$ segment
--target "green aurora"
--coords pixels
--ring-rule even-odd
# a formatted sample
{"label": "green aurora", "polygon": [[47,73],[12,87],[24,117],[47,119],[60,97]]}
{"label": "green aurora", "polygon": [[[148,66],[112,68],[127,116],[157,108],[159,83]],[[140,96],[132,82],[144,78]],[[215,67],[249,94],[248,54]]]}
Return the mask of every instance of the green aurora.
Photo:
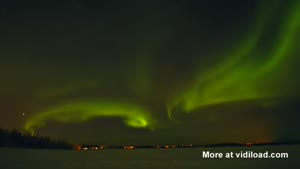
{"label": "green aurora", "polygon": [[[286,62],[293,62],[297,56],[294,53],[299,43],[298,36],[300,28],[300,3],[296,2],[287,12],[280,22],[280,28],[281,32],[276,33],[271,49],[267,51],[261,51],[257,50],[260,41],[264,36],[263,32],[265,32],[273,26],[268,21],[272,15],[276,10],[274,12],[273,8],[277,9],[275,0],[273,6],[263,7],[263,11],[259,13],[256,24],[243,42],[236,44],[237,49],[228,55],[225,60],[208,70],[199,73],[183,93],[173,101],[173,106],[180,104],[185,112],[189,112],[203,106],[216,104],[224,102],[252,99],[259,99],[277,97],[281,95],[291,94],[290,93],[284,93],[289,91],[274,91],[271,85],[269,77],[281,70],[287,69]],[[259,57],[264,59],[258,61],[254,58]],[[171,111],[172,107],[167,108]]]}
{"label": "green aurora", "polygon": [[41,127],[45,125],[47,121],[52,121],[50,120],[57,121],[62,123],[75,122],[82,122],[87,121],[92,118],[101,117],[118,117],[124,119],[124,123],[130,127],[143,128],[148,128],[153,129],[154,125],[154,122],[152,118],[150,113],[146,110],[138,105],[135,105],[127,103],[110,102],[104,101],[106,102],[100,101],[88,101],[90,102],[68,103],[61,105],[40,113],[33,117],[26,123],[25,128],[28,131],[34,133],[34,128]]}
{"label": "green aurora", "polygon": [[[253,0],[203,1],[194,0],[170,2],[158,1],[133,1],[105,0],[100,2],[77,0],[56,2],[48,0],[38,3],[34,1],[14,1],[0,2],[0,18],[3,24],[0,28],[0,53],[1,57],[0,68],[0,89],[1,111],[0,128],[15,128],[38,134],[42,133],[72,140],[113,142],[118,143],[124,141],[142,143],[147,141],[161,143],[180,139],[178,143],[202,142],[233,141],[283,139],[298,137],[299,120],[300,81],[298,76],[300,59],[300,0]],[[86,132],[87,128],[94,132]]]}

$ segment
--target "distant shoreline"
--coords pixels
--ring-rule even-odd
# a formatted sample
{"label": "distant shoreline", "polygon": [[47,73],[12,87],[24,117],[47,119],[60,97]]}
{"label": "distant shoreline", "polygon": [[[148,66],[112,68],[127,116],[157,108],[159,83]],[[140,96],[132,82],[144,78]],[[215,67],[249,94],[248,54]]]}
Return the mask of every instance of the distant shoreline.
{"label": "distant shoreline", "polygon": [[114,145],[87,145],[85,144],[81,145],[77,145],[73,148],[76,150],[95,150],[114,149],[123,149],[127,150],[138,149],[177,149],[196,148],[208,148],[227,147],[255,147],[274,146],[283,146],[300,145],[300,141],[293,141],[289,142],[279,142],[259,143],[227,143],[207,144],[201,144],[175,145],[141,145],[137,146],[133,145],[128,146]]}
{"label": "distant shoreline", "polygon": [[104,145],[98,144],[100,145],[94,144],[75,144],[69,143],[65,141],[52,139],[49,137],[45,137],[27,134],[22,133],[16,130],[0,129],[0,148],[10,148],[33,149],[39,149],[74,150],[93,150],[116,149],[123,149],[127,150],[138,149],[173,149],[196,148],[203,148],[226,147],[240,147],[277,146],[300,145],[300,140],[289,141],[273,142],[253,142],[237,143],[231,142],[207,144],[172,144],[150,145],[130,145],[126,144],[122,145],[114,145],[108,144]]}
{"label": "distant shoreline", "polygon": [[239,144],[234,145],[230,144],[217,144],[199,145],[195,145],[188,147],[179,147],[181,146],[176,147],[160,146],[161,147],[149,146],[134,146],[131,148],[125,148],[128,146],[108,146],[105,148],[99,149],[101,148],[95,149],[95,147],[94,146],[88,147],[90,146],[86,146],[87,149],[61,149],[39,148],[19,147],[0,147],[0,151],[3,150],[7,149],[7,150],[11,149],[20,150],[51,150],[56,151],[54,150],[69,151],[92,151],[117,150],[134,150],[141,149],[139,150],[145,149],[143,150],[148,149],[148,150],[153,149],[161,150],[166,149],[166,150],[171,149],[190,149],[209,148],[240,148],[269,147],[289,146],[295,146],[300,145],[299,141],[298,143],[282,143],[258,144],[249,145]]}

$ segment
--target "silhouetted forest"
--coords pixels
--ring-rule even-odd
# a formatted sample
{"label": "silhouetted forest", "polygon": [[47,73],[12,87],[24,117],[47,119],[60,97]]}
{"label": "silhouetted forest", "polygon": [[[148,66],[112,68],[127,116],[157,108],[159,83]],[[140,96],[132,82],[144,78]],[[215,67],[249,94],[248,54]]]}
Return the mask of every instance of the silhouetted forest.
{"label": "silhouetted forest", "polygon": [[9,147],[28,148],[32,148],[51,149],[73,149],[73,145],[70,144],[64,141],[56,140],[54,140],[49,137],[33,136],[29,134],[24,134],[16,130],[12,130],[12,131],[4,129],[0,129],[0,147]]}

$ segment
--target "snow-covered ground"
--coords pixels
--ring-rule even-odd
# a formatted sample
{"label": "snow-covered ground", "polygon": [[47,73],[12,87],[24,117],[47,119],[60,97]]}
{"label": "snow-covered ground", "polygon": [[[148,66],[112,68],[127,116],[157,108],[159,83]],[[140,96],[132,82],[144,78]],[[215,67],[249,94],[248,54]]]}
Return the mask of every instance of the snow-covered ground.
{"label": "snow-covered ground", "polygon": [[[236,147],[214,148],[171,149],[147,149],[125,150],[114,150],[88,151],[75,151],[53,150],[41,150],[19,149],[0,148],[0,169],[201,169],[219,168],[240,169],[284,169],[282,168],[296,169],[300,169],[300,145],[297,146],[283,146],[251,147]],[[257,153],[273,152],[278,153],[288,153],[288,159],[239,159],[234,156],[234,158],[208,159],[203,158],[203,151],[207,151],[225,154],[232,152],[234,153],[250,151]]]}

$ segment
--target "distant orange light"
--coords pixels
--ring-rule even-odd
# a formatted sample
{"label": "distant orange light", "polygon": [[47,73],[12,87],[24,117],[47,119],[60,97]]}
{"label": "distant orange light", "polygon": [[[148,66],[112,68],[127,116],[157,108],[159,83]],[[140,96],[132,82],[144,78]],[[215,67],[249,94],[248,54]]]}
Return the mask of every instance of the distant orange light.
{"label": "distant orange light", "polygon": [[76,150],[81,150],[82,148],[82,146],[81,145],[77,145],[73,148]]}
{"label": "distant orange light", "polygon": [[249,147],[254,145],[252,144],[254,143],[245,143],[245,146],[249,146]]}
{"label": "distant orange light", "polygon": [[124,149],[131,150],[135,148],[134,146],[124,146]]}

